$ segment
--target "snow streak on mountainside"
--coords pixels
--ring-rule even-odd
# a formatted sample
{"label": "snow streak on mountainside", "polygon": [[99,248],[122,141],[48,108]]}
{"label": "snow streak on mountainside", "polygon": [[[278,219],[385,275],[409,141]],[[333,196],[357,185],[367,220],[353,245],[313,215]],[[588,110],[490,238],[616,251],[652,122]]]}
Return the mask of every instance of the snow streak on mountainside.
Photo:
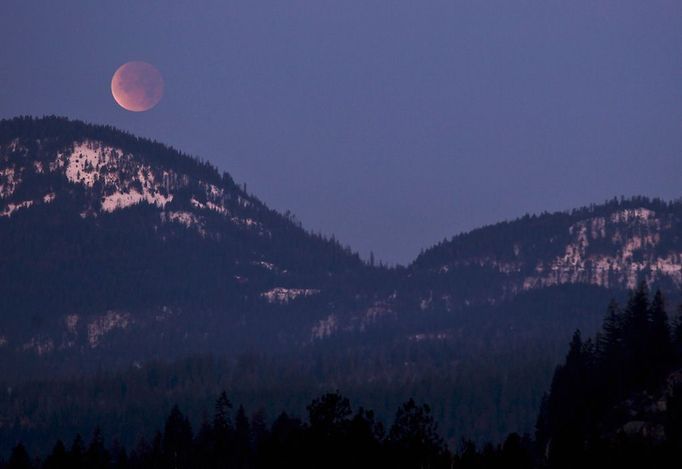
{"label": "snow streak on mountainside", "polygon": [[412,266],[413,270],[429,272],[433,275],[446,276],[454,271],[475,268],[499,275],[507,292],[514,294],[520,291],[565,284],[586,284],[619,289],[633,288],[640,281],[676,288],[682,286],[682,202],[668,203],[640,198],[626,200],[615,200],[602,205],[563,213],[528,216],[518,220],[484,228],[453,238],[423,253]]}
{"label": "snow streak on mountainside", "polygon": [[[535,269],[538,275],[525,277],[523,285],[524,289],[567,283],[588,283],[608,287],[613,286],[633,288],[643,279],[652,284],[667,278],[677,286],[682,286],[682,254],[675,250],[658,250],[662,237],[673,228],[674,221],[668,213],[657,215],[655,211],[644,208],[618,210],[609,216],[594,217],[569,226],[569,233],[573,239],[566,245],[565,254],[545,263],[538,263]],[[600,252],[599,248],[592,249],[591,245],[600,245],[606,243],[611,245],[616,249],[611,252]]]}
{"label": "snow streak on mountainside", "polygon": [[192,180],[189,175],[143,162],[134,155],[99,141],[88,140],[76,141],[65,152],[58,152],[41,160],[32,160],[29,148],[17,139],[8,144],[0,146],[0,164],[4,164],[0,171],[0,216],[9,217],[22,209],[53,202],[58,195],[53,192],[48,192],[31,200],[20,200],[14,195],[21,187],[25,174],[56,174],[65,176],[68,182],[81,186],[99,197],[90,201],[89,209],[82,212],[82,216],[94,216],[99,212],[109,213],[143,203],[150,204],[164,210],[173,200],[175,192],[194,185],[200,190],[189,199],[192,211],[171,210],[161,213],[161,221],[176,222],[203,232],[203,213],[210,211],[220,214],[236,224],[255,229],[262,229],[259,223],[249,218],[240,218],[232,213],[229,207],[233,196],[237,205],[245,208],[251,203],[246,196],[229,192],[215,184],[199,180]]}

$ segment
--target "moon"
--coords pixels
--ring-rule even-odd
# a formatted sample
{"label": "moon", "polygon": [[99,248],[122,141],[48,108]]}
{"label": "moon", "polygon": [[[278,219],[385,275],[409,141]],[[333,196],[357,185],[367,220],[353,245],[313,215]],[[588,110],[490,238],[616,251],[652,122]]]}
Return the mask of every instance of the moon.
{"label": "moon", "polygon": [[111,81],[111,90],[114,100],[123,108],[129,111],[136,112],[142,112],[150,109],[157,105],[163,96],[164,88],[164,84],[163,79],[159,71],[152,65],[148,63],[140,61],[132,61],[124,64],[119,67],[114,74]]}

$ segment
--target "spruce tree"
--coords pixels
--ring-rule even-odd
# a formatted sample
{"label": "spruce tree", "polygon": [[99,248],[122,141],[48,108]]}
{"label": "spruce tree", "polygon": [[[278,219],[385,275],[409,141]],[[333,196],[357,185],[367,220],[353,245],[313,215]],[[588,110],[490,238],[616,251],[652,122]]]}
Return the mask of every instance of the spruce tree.
{"label": "spruce tree", "polygon": [[649,371],[649,341],[651,328],[649,298],[648,288],[646,282],[641,282],[636,290],[631,293],[625,312],[623,336],[624,360],[629,366],[623,368],[625,376],[625,381],[624,385],[628,388],[645,386],[648,381]]}
{"label": "spruce tree", "polygon": [[62,441],[58,440],[53,449],[51,453],[46,459],[44,465],[44,469],[66,469],[69,467],[66,448]]}
{"label": "spruce tree", "polygon": [[612,362],[618,357],[622,350],[623,334],[623,327],[620,306],[613,298],[609,303],[602,325],[601,333],[597,342],[597,350],[599,358],[606,362]]}
{"label": "spruce tree", "polygon": [[7,467],[7,469],[30,469],[32,465],[27,451],[23,444],[20,443],[13,448]]}
{"label": "spruce tree", "polygon": [[651,373],[650,379],[648,385],[655,386],[659,385],[672,364],[673,356],[673,347],[671,339],[670,328],[663,298],[661,291],[657,290],[652,301],[650,309],[649,354],[649,361]]}
{"label": "spruce tree", "polygon": [[190,458],[193,442],[193,438],[191,426],[187,418],[182,414],[177,405],[172,408],[165,425],[162,442],[162,450],[164,459],[170,468],[181,468],[190,467]]}
{"label": "spruce tree", "polygon": [[235,437],[234,454],[237,467],[243,467],[250,458],[251,446],[251,432],[249,419],[247,417],[244,407],[240,404],[235,416]]}
{"label": "spruce tree", "polygon": [[70,467],[77,468],[83,467],[83,455],[85,448],[82,438],[80,434],[76,434],[70,450],[68,455]]}
{"label": "spruce tree", "polygon": [[593,411],[594,394],[591,384],[594,359],[591,341],[583,342],[581,333],[578,329],[572,337],[565,363],[557,368],[552,381],[550,393],[542,417],[546,422],[547,429],[544,436],[550,444],[550,462],[558,467],[570,467],[580,458],[583,453],[589,429],[594,418]]}
{"label": "spruce tree", "polygon": [[676,364],[682,363],[682,305],[680,305],[677,310],[677,316],[674,322],[672,334],[672,340],[674,349]]}
{"label": "spruce tree", "polygon": [[232,430],[232,422],[230,413],[232,408],[232,405],[225,391],[222,391],[216,402],[213,423],[213,428],[217,437],[227,439],[228,435]]}
{"label": "spruce tree", "polygon": [[92,439],[84,456],[85,466],[89,469],[108,469],[110,457],[105,447],[103,437],[100,428],[98,427],[94,430]]}

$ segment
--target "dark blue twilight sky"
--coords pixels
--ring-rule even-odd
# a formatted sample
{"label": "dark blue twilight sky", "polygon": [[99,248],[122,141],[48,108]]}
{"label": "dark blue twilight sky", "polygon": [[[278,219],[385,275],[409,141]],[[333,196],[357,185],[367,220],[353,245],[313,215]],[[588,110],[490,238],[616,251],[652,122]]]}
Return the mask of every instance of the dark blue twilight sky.
{"label": "dark blue twilight sky", "polygon": [[[0,7],[0,116],[55,114],[112,125],[165,142],[215,163],[274,208],[294,211],[308,228],[329,233],[366,255],[370,250],[388,262],[408,262],[424,247],[460,231],[535,211],[565,209],[619,195],[641,194],[671,198],[682,196],[682,1],[584,1],[298,0],[188,1],[2,0]],[[109,90],[110,77],[119,65],[132,59],[153,62],[165,76],[166,94],[156,109],[138,115],[116,107]]]}

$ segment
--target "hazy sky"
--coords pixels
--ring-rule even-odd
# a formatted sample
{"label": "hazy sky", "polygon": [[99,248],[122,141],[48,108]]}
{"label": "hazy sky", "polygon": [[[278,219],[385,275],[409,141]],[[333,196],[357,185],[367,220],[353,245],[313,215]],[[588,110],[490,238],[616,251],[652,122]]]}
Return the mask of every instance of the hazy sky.
{"label": "hazy sky", "polygon": [[[477,1],[395,0],[94,1],[2,0],[0,11],[0,116],[56,114],[116,126],[166,143],[206,159],[230,173],[273,208],[295,212],[307,228],[331,234],[366,255],[372,249],[378,258],[393,262],[408,262],[423,248],[463,230],[532,212],[569,208],[619,195],[682,196],[682,1]],[[110,78],[118,66],[133,59],[153,63],[165,77],[166,94],[158,107],[146,113],[130,113],[116,106],[109,91]]]}

